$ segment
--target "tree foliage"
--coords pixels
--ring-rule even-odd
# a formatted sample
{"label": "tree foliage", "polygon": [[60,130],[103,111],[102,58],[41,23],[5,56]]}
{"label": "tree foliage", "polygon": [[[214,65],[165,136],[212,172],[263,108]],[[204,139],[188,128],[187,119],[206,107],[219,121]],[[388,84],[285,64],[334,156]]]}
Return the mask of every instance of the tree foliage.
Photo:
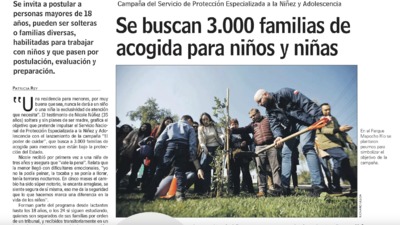
{"label": "tree foliage", "polygon": [[213,116],[217,118],[218,120],[218,125],[221,127],[228,127],[229,123],[229,121],[227,121],[226,106],[227,108],[227,99],[225,98],[224,97],[223,102],[217,97],[214,96],[215,107],[212,107],[213,112]]}
{"label": "tree foliage", "polygon": [[173,118],[175,122],[179,119],[178,115],[172,115],[171,110],[162,108],[160,108],[155,98],[150,98],[144,103],[145,104],[140,106],[135,110],[130,111],[127,113],[127,117],[128,115],[132,121],[138,121],[138,119],[141,123],[149,123],[154,127],[159,123],[166,117],[169,116]]}

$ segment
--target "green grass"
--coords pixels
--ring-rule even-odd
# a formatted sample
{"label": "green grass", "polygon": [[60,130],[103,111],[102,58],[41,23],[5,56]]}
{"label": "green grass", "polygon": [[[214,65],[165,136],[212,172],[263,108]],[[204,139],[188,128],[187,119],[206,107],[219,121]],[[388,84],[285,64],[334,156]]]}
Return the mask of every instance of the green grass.
{"label": "green grass", "polygon": [[125,194],[117,194],[117,207],[116,211],[118,217],[127,217],[134,214],[142,212],[159,212],[174,217],[264,217],[268,218],[291,217],[357,217],[357,201],[356,197],[347,197],[343,195],[329,195],[324,193],[319,197],[309,197],[307,191],[299,191],[298,194],[286,197],[275,197],[257,198],[247,194],[243,194],[237,197],[209,198],[187,194],[187,200],[183,202],[177,202],[174,200],[168,200],[158,199],[152,202],[142,203],[138,202],[143,195],[139,193]]}

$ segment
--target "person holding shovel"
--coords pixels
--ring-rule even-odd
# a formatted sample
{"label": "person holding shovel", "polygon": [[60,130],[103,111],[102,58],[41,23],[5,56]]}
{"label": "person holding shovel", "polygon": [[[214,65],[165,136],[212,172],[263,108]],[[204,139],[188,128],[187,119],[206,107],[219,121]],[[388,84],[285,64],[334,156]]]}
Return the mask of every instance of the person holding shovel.
{"label": "person holding shovel", "polygon": [[281,177],[282,187],[282,195],[290,195],[290,182],[292,158],[292,152],[296,150],[300,144],[302,152],[305,156],[311,177],[312,187],[312,196],[319,196],[321,192],[326,192],[327,188],[322,177],[322,174],[318,157],[314,147],[315,137],[315,130],[308,131],[295,138],[290,139],[283,143],[281,139],[290,134],[305,129],[323,116],[320,107],[314,102],[297,90],[289,88],[283,88],[274,93],[261,89],[257,90],[254,96],[254,101],[260,106],[265,107],[273,135],[276,137],[274,141],[276,147],[282,147],[282,173]]}
{"label": "person holding shovel", "polygon": [[[273,179],[274,189],[274,196],[281,192],[281,188],[280,167],[277,155],[277,148],[271,148],[259,154],[256,158],[256,165],[259,169],[258,174],[258,186],[259,192],[257,193],[257,197],[265,197],[268,189],[267,184],[268,174],[267,169],[268,165],[270,166]],[[244,135],[253,134],[256,152],[258,152],[267,147],[274,142],[274,137],[271,131],[268,118],[262,116],[258,109],[253,108],[249,111],[249,115],[252,120],[250,124],[244,127],[239,128],[238,126],[231,128],[232,134],[240,134]]]}

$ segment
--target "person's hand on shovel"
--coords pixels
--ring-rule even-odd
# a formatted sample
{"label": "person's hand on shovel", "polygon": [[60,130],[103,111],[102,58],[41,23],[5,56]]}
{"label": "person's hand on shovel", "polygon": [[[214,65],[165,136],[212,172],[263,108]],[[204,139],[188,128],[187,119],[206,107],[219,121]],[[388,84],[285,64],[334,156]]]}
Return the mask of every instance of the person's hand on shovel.
{"label": "person's hand on shovel", "polygon": [[284,138],[280,137],[277,137],[274,141],[275,147],[277,148],[281,148],[282,147],[284,142],[281,140]]}

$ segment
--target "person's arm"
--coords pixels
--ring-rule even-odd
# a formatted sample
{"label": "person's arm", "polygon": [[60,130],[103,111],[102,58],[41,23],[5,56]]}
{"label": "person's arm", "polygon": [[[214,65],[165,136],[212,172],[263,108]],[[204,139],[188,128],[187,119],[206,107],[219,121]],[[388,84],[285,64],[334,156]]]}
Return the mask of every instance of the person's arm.
{"label": "person's arm", "polygon": [[206,139],[204,131],[204,126],[199,126],[198,131],[198,135],[199,145],[202,151],[206,154],[208,154],[208,148],[206,146]]}
{"label": "person's arm", "polygon": [[195,159],[193,162],[194,165],[197,172],[197,174],[198,178],[204,180],[204,174],[203,170],[202,170],[198,159]]}
{"label": "person's arm", "polygon": [[247,134],[248,135],[249,133],[253,133],[253,129],[252,124],[251,122],[250,124],[244,127],[234,128],[229,129],[231,130],[232,134],[239,134],[243,135]]}
{"label": "person's arm", "polygon": [[128,135],[124,138],[123,143],[124,146],[129,144],[133,136],[133,135],[137,132],[132,130],[129,134],[128,132]]}
{"label": "person's arm", "polygon": [[323,116],[322,112],[321,107],[316,104],[316,103],[300,92],[300,91],[288,88],[285,88],[280,91],[281,98],[284,98],[286,103],[290,109],[290,115],[295,118],[299,119],[309,125],[313,124],[314,122],[318,120]]}
{"label": "person's arm", "polygon": [[248,134],[243,134],[242,136],[243,140],[241,144],[241,148],[243,148],[245,150],[249,150],[249,147],[248,146],[252,144],[252,140],[249,134],[247,133]]}
{"label": "person's arm", "polygon": [[273,135],[275,147],[279,148],[283,146],[283,142],[281,142],[284,136],[284,130],[289,128],[286,126],[289,126],[289,121],[284,113],[279,109],[268,110],[267,113],[271,131]]}
{"label": "person's arm", "polygon": [[[283,137],[284,135],[284,129],[286,129],[289,124],[288,120],[284,114],[283,112],[282,112],[278,109],[275,109],[267,111],[268,118],[270,126],[270,128],[274,137]],[[283,120],[287,120],[288,121],[283,121]]]}
{"label": "person's arm", "polygon": [[223,144],[225,139],[225,135],[222,131],[222,129],[218,126],[217,126],[214,124],[215,129],[217,133],[218,134],[216,134],[220,141],[218,141],[220,145],[221,143]]}
{"label": "person's arm", "polygon": [[338,133],[344,133],[352,129],[352,127],[348,125],[340,125],[336,118],[332,116],[330,116],[331,121],[324,127],[320,129],[320,133],[326,134],[330,134],[332,135]]}

